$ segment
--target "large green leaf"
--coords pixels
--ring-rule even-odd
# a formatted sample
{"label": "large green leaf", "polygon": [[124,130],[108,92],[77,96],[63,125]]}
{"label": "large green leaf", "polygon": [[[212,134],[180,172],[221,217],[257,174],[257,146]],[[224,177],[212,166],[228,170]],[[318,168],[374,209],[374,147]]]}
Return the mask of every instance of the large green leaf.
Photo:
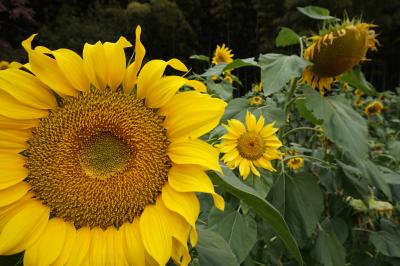
{"label": "large green leaf", "polygon": [[255,61],[253,57],[252,58],[240,59],[236,59],[232,62],[228,64],[224,67],[223,71],[230,71],[239,68],[249,66],[253,66],[257,67],[259,66],[257,62]]}
{"label": "large green leaf", "polygon": [[338,240],[333,232],[328,232],[321,230],[318,235],[316,242],[311,254],[318,262],[325,266],[342,266],[346,265],[345,262],[345,250],[341,243]]}
{"label": "large green leaf", "polygon": [[271,204],[261,197],[258,194],[254,189],[246,185],[239,180],[230,169],[225,166],[222,166],[223,171],[223,175],[219,175],[212,172],[210,175],[215,184],[219,185],[251,207],[255,213],[256,213],[268,222],[275,231],[278,236],[285,244],[289,252],[293,255],[300,265],[302,265],[302,259],[301,254],[294,238],[290,232],[288,227],[285,221],[279,212]]}
{"label": "large green leaf", "polygon": [[225,110],[224,114],[221,120],[222,122],[226,122],[228,120],[233,118],[239,113],[243,110],[245,110],[248,106],[248,100],[244,98],[236,98],[229,101],[228,105]]}
{"label": "large green leaf", "polygon": [[371,233],[369,240],[375,247],[379,252],[387,256],[394,257],[400,257],[400,231],[398,230],[396,231],[390,231],[392,232],[384,231],[380,231]]}
{"label": "large green leaf", "polygon": [[263,83],[264,89],[264,94],[267,96],[278,91],[289,82],[292,77],[299,77],[306,66],[307,66],[311,63],[295,55],[290,55],[290,56],[279,54],[272,54],[268,54],[260,55],[259,62],[261,69],[261,79]]}
{"label": "large green leaf", "polygon": [[357,66],[343,74],[341,78],[341,81],[346,82],[352,86],[361,90],[366,94],[369,95],[375,95],[376,93],[375,89],[365,78],[365,77],[362,72],[360,66]]}
{"label": "large green leaf", "polygon": [[239,212],[235,210],[231,210],[222,212],[218,211],[210,213],[208,223],[209,227],[213,230],[219,233],[226,241],[233,251],[236,256],[239,263],[242,263],[248,255],[256,242],[257,238],[257,225],[254,219],[248,215],[244,216]]}
{"label": "large green leaf", "polygon": [[361,198],[364,202],[368,202],[369,194],[370,190],[368,184],[369,183],[367,177],[361,175],[361,171],[357,168],[346,164],[338,160],[337,161],[338,165],[342,168],[343,173],[339,172],[343,180],[343,186],[347,194],[355,198]]}
{"label": "large green leaf", "polygon": [[310,88],[305,88],[304,92],[306,105],[316,118],[323,120],[322,127],[326,136],[340,147],[354,156],[362,159],[367,157],[368,147],[367,137],[368,131],[367,125],[365,119],[358,113],[354,110],[344,97],[340,96],[334,96],[324,97],[314,90]]}
{"label": "large green leaf", "polygon": [[331,12],[327,9],[321,7],[315,6],[313,6],[309,5],[311,6],[301,7],[297,7],[298,10],[303,14],[311,18],[321,20],[330,20],[334,19],[335,20],[340,20],[337,18],[329,15],[330,13]]}
{"label": "large green leaf", "polygon": [[305,103],[305,99],[298,99],[296,102],[296,107],[300,115],[305,119],[311,123],[315,125],[319,125],[323,122],[320,120],[316,119],[314,115],[307,109]]}
{"label": "large green leaf", "polygon": [[298,44],[300,40],[300,36],[298,36],[296,32],[295,32],[291,29],[286,27],[282,27],[275,40],[275,43],[277,47],[283,47],[291,45]]}
{"label": "large green leaf", "polygon": [[208,63],[210,62],[210,58],[208,56],[204,55],[193,55],[188,58],[201,61],[209,62]]}
{"label": "large green leaf", "polygon": [[207,71],[200,75],[204,77],[211,77],[215,75],[218,76],[223,72],[223,70],[226,66],[226,64],[222,63],[220,63],[206,70]]}
{"label": "large green leaf", "polygon": [[249,110],[253,112],[256,116],[263,115],[266,123],[275,123],[274,127],[282,127],[285,123],[285,114],[283,109],[271,106],[261,106],[263,107],[253,108],[249,108]]}
{"label": "large green leaf", "polygon": [[215,82],[211,80],[207,80],[206,83],[208,91],[219,96],[221,99],[226,100],[232,98],[233,88],[231,85],[225,82],[215,83]]}
{"label": "large green leaf", "polygon": [[281,212],[283,214],[288,225],[297,240],[304,244],[307,240],[314,232],[320,217],[324,208],[322,193],[316,180],[312,175],[306,173],[302,173],[293,178],[282,175],[275,182],[269,196],[274,204]]}
{"label": "large green leaf", "polygon": [[200,227],[196,230],[198,231],[199,239],[196,248],[201,266],[218,266],[222,265],[233,266],[238,266],[239,264],[236,260],[236,258],[228,244],[221,235],[210,229],[204,229]]}

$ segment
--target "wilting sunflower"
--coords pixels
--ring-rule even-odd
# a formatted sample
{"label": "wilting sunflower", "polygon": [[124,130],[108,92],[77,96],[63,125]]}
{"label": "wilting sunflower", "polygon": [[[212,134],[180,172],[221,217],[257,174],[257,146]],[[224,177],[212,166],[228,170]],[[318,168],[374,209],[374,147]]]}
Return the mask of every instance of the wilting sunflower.
{"label": "wilting sunflower", "polygon": [[373,101],[366,106],[364,110],[364,113],[370,116],[375,115],[381,113],[381,112],[383,108],[383,104],[379,101]]}
{"label": "wilting sunflower", "polygon": [[233,59],[234,54],[232,54],[232,50],[225,46],[225,44],[222,44],[222,46],[217,45],[217,47],[214,53],[214,56],[211,63],[216,65],[220,63],[224,63],[228,64],[232,62],[233,61],[232,57]]}
{"label": "wilting sunflower", "polygon": [[[135,61],[127,67],[124,49],[132,45],[123,37],[114,43],[85,44],[82,57],[68,49],[50,50],[44,47],[32,48],[31,43],[35,35],[24,41],[23,45],[29,56],[29,72],[17,69],[2,70],[0,74],[0,255],[9,255],[24,251],[24,265],[164,265],[171,259],[186,266],[190,260],[187,242],[190,236],[191,245],[196,245],[197,237],[195,224],[200,208],[195,192],[211,193],[217,208],[224,209],[224,200],[214,192],[213,186],[204,170],[220,171],[218,150],[197,138],[216,126],[224,110],[225,102],[202,93],[206,89],[200,82],[188,80],[180,76],[164,76],[164,70],[168,66],[180,71],[188,70],[179,60],[153,60],[141,67],[145,49],[140,40],[140,26],[136,30]],[[194,87],[194,91],[178,92],[183,85]]]}
{"label": "wilting sunflower", "polygon": [[322,31],[320,35],[311,37],[312,42],[304,52],[304,58],[313,63],[313,65],[306,68],[303,73],[302,80],[314,88],[318,88],[322,94],[331,88],[331,84],[338,79],[340,75],[344,73],[366,59],[366,54],[368,50],[377,50],[377,42],[375,31],[370,29],[376,25],[361,22],[345,20],[341,25],[334,25]]}
{"label": "wilting sunflower", "polygon": [[275,134],[278,129],[274,127],[274,123],[268,124],[264,127],[264,117],[261,115],[257,121],[254,115],[249,112],[247,112],[245,120],[246,122],[246,127],[241,121],[234,119],[228,120],[228,125],[224,125],[228,133],[221,137],[222,141],[220,145],[221,152],[225,153],[222,159],[229,168],[233,169],[239,167],[239,171],[244,180],[246,180],[251,170],[256,176],[261,176],[256,167],[261,167],[274,172],[275,170],[271,163],[271,160],[282,158],[282,153],[278,150],[282,145],[282,144]]}
{"label": "wilting sunflower", "polygon": [[301,157],[295,157],[290,159],[289,159],[287,163],[287,165],[290,169],[295,170],[297,170],[303,167],[304,163],[304,159]]}
{"label": "wilting sunflower", "polygon": [[358,107],[362,106],[363,102],[363,101],[360,97],[356,97],[353,102],[354,106]]}
{"label": "wilting sunflower", "polygon": [[22,66],[22,64],[18,62],[12,62],[4,61],[0,61],[0,70],[3,70],[11,68],[21,68]]}
{"label": "wilting sunflower", "polygon": [[250,98],[249,99],[248,101],[250,105],[254,106],[258,106],[262,104],[264,100],[263,99],[262,97],[257,95],[258,96],[254,96]]}

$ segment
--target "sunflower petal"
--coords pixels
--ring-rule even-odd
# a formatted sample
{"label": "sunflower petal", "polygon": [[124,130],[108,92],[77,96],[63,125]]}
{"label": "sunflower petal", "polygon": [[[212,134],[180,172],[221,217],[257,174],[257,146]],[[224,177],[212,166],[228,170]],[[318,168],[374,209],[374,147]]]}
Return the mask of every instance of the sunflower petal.
{"label": "sunflower petal", "polygon": [[202,166],[208,169],[217,171],[222,172],[222,171],[218,162],[219,160],[219,151],[215,148],[208,144],[200,140],[196,139],[192,140],[190,139],[188,140],[181,140],[172,142],[169,147],[168,154],[172,161],[177,164],[193,164]]}
{"label": "sunflower petal", "polygon": [[200,192],[207,193],[211,194],[214,200],[214,204],[218,209],[223,210],[225,203],[223,198],[214,191],[214,187],[211,181],[207,175],[204,170],[199,167],[194,166],[190,165],[174,165],[170,170],[168,176],[168,181],[171,187],[175,190],[179,192]]}
{"label": "sunflower petal", "polygon": [[241,161],[239,165],[239,169],[240,175],[244,178],[242,179],[246,180],[250,172],[250,161],[246,159],[245,159],[241,160]]}
{"label": "sunflower petal", "polygon": [[90,244],[90,235],[91,233],[89,228],[87,227],[83,227],[76,231],[76,235],[74,244],[70,252],[70,254],[66,263],[66,265],[70,266],[79,265],[87,265],[83,263],[84,259],[88,257],[87,254],[89,250]]}
{"label": "sunflower petal", "polygon": [[66,223],[65,240],[64,245],[61,251],[61,252],[53,264],[54,266],[58,265],[60,266],[65,265],[70,255],[74,245],[76,244],[76,238],[77,232],[74,226],[70,223]]}
{"label": "sunflower petal", "polygon": [[7,222],[0,234],[0,255],[9,255],[19,253],[34,243],[41,235],[47,225],[49,214],[49,209],[36,200],[30,200],[24,204],[24,205],[18,213]]}
{"label": "sunflower petal", "polygon": [[247,111],[245,119],[248,132],[249,131],[255,131],[256,129],[256,120],[255,116],[248,111]]}
{"label": "sunflower petal", "polygon": [[21,182],[17,184],[8,188],[1,190],[0,191],[0,207],[2,207],[10,204],[15,202],[25,196],[29,190],[31,186],[29,184],[24,182]]}
{"label": "sunflower petal", "polygon": [[186,79],[178,76],[168,76],[160,79],[156,82],[154,84],[148,91],[146,98],[146,105],[151,108],[159,108],[165,105],[169,101],[186,82]]}
{"label": "sunflower petal", "polygon": [[160,265],[165,265],[168,261],[171,256],[172,248],[172,240],[168,230],[167,226],[163,220],[164,219],[159,210],[159,206],[155,205],[148,205],[144,210],[141,216],[140,221],[140,226],[139,226],[144,246],[149,255]]}
{"label": "sunflower petal", "polygon": [[106,264],[107,247],[106,244],[105,232],[100,228],[98,227],[94,227],[91,231],[91,238],[89,250],[89,260],[91,265],[101,266],[105,266]]}
{"label": "sunflower petal", "polygon": [[145,255],[144,248],[140,233],[139,224],[139,219],[135,218],[132,224],[126,222],[122,225],[120,230],[123,235],[124,243],[125,254],[129,265],[140,266],[145,264]]}
{"label": "sunflower petal", "polygon": [[93,45],[86,43],[83,50],[83,64],[86,74],[89,79],[90,83],[98,89],[105,89],[107,84],[107,63],[105,60],[105,54],[104,47],[100,41]]}

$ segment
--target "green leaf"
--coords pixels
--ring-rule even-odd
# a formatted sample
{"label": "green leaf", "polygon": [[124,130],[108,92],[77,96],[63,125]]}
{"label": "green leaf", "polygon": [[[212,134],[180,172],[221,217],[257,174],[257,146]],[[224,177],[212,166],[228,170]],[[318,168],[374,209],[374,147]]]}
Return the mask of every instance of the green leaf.
{"label": "green leaf", "polygon": [[389,146],[390,154],[395,158],[397,158],[397,160],[400,160],[400,141],[393,141],[393,142],[389,144]]}
{"label": "green leaf", "polygon": [[213,93],[214,94],[218,95],[221,99],[226,100],[232,98],[233,88],[231,85],[225,82],[215,83],[215,82],[211,80],[207,80],[209,81],[206,81],[206,85],[209,91]]}
{"label": "green leaf", "polygon": [[371,233],[369,240],[375,247],[379,252],[386,256],[395,257],[400,257],[400,233],[398,229],[397,231],[393,232],[383,231],[375,232]]}
{"label": "green leaf", "polygon": [[[382,173],[385,180],[388,184],[400,185],[400,174],[388,168],[380,166],[379,168]],[[399,156],[398,158],[400,158]]]}
{"label": "green leaf", "polygon": [[215,75],[218,76],[220,76],[223,71],[224,67],[225,69],[226,64],[222,63],[220,63],[208,69],[207,70],[206,72],[200,75],[200,76],[207,77],[211,77]]}
{"label": "green leaf", "polygon": [[204,61],[208,63],[210,62],[210,58],[208,56],[202,55],[193,55],[188,58],[201,61]]}
{"label": "green leaf", "polygon": [[209,220],[209,227],[221,235],[232,249],[239,263],[242,263],[248,255],[256,242],[257,238],[257,225],[254,219],[248,215],[244,216],[239,212],[234,210],[229,211],[210,213]]}
{"label": "green leaf", "polygon": [[258,193],[252,188],[246,185],[239,180],[230,169],[223,165],[222,167],[224,175],[218,175],[214,172],[210,172],[210,176],[215,184],[219,185],[238,198],[250,206],[253,210],[256,213],[268,222],[274,230],[278,236],[284,243],[288,250],[295,258],[300,265],[303,265],[301,254],[294,238],[291,234],[285,221],[278,211],[268,202],[258,195]]}
{"label": "green leaf", "polygon": [[261,69],[261,79],[263,83],[264,89],[264,94],[267,96],[278,91],[289,82],[292,77],[299,77],[306,66],[310,65],[311,63],[295,55],[290,55],[290,56],[279,54],[272,54],[268,54],[260,55],[259,62]]}
{"label": "green leaf", "polygon": [[324,209],[322,193],[316,180],[313,176],[307,173],[302,173],[293,178],[282,175],[276,180],[270,195],[274,204],[281,212],[283,214],[288,225],[297,240],[301,243],[305,243],[309,237],[313,234],[323,210]]}
{"label": "green leaf", "polygon": [[359,169],[346,164],[338,160],[337,161],[338,165],[340,166],[343,171],[344,175],[340,175],[347,178],[343,178],[344,186],[346,193],[355,198],[361,198],[364,202],[368,202],[369,195],[370,189],[369,191],[368,181],[366,177],[362,175],[361,176],[361,171]]}
{"label": "green leaf", "polygon": [[305,103],[305,99],[298,99],[296,102],[296,107],[300,115],[305,119],[311,123],[315,125],[320,125],[322,122],[322,120],[320,120],[316,119],[314,115],[307,109]]}
{"label": "green leaf", "polygon": [[340,266],[345,265],[345,250],[341,243],[338,240],[333,232],[328,232],[321,230],[318,235],[316,242],[311,254],[318,262],[325,266]]}
{"label": "green leaf", "polygon": [[285,123],[285,114],[283,109],[271,106],[264,106],[253,109],[251,108],[248,109],[251,111],[257,116],[258,119],[259,115],[263,115],[266,123],[270,123],[275,122],[275,127],[282,127]]}
{"label": "green leaf", "polygon": [[323,120],[322,127],[326,136],[344,150],[356,157],[361,158],[367,157],[368,147],[367,137],[368,131],[367,125],[365,119],[360,114],[355,111],[343,96],[334,96],[324,97],[314,90],[310,88],[306,88],[304,91],[306,105],[316,118]]}
{"label": "green leaf", "polygon": [[227,265],[228,266],[238,266],[239,264],[236,260],[235,256],[232,251],[230,247],[223,237],[214,231],[210,229],[204,229],[200,227],[196,230],[198,231],[199,239],[196,248],[199,257],[200,265],[211,266]]}
{"label": "green leaf", "polygon": [[364,75],[361,70],[361,66],[357,66],[342,75],[340,80],[349,84],[354,88],[358,88],[366,94],[369,95],[375,95],[376,91],[374,87],[366,80]]}
{"label": "green leaf", "polygon": [[228,120],[233,118],[234,117],[243,110],[245,110],[248,106],[248,100],[244,98],[236,98],[229,101],[228,105],[225,110],[224,114],[221,120],[221,122],[225,122]]}
{"label": "green leaf", "polygon": [[315,6],[307,6],[305,7],[297,7],[298,10],[303,14],[311,18],[321,20],[341,20],[337,18],[329,15],[330,13],[331,12],[327,9],[321,7]]}
{"label": "green leaf", "polygon": [[258,67],[259,66],[257,62],[254,59],[254,57],[250,58],[244,59],[236,59],[232,62],[228,64],[227,64],[223,70],[223,72],[228,71],[230,71],[239,68],[249,66],[254,66]]}
{"label": "green leaf", "polygon": [[300,36],[298,36],[296,32],[295,32],[291,29],[286,27],[282,27],[275,40],[275,43],[277,47],[283,47],[291,45],[298,44],[300,40]]}

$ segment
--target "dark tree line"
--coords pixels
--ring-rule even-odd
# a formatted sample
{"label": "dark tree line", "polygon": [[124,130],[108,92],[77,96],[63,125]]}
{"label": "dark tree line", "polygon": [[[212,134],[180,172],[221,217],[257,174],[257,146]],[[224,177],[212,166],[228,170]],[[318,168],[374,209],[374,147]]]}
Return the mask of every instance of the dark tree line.
{"label": "dark tree line", "polygon": [[[369,55],[373,60],[364,64],[363,68],[368,78],[379,90],[392,89],[399,85],[400,73],[398,62],[400,58],[398,48],[400,44],[400,1],[396,0],[377,1],[373,0],[339,0],[335,1],[313,0],[145,0],[136,1],[118,0],[111,1],[99,0],[80,1],[75,0],[0,0],[0,60],[27,60],[19,43],[31,33],[39,32],[38,43],[42,43],[51,48],[65,47],[81,52],[83,43],[104,40],[114,41],[122,35],[133,39],[134,28],[138,23],[143,27],[143,41],[151,56],[164,58],[177,57],[187,61],[191,54],[202,54],[211,55],[216,45],[224,42],[232,48],[236,58],[244,58],[270,52],[297,53],[299,47],[291,47],[284,49],[277,49],[274,45],[275,37],[282,26],[290,27],[300,34],[307,34],[318,31],[318,21],[312,20],[299,13],[296,6],[316,5],[328,8],[332,14],[342,18],[344,10],[349,16],[362,16],[363,20],[378,24],[379,40],[382,45],[377,53]],[[191,62],[198,71],[207,66]],[[249,73],[249,80],[254,79],[255,74]]]}

